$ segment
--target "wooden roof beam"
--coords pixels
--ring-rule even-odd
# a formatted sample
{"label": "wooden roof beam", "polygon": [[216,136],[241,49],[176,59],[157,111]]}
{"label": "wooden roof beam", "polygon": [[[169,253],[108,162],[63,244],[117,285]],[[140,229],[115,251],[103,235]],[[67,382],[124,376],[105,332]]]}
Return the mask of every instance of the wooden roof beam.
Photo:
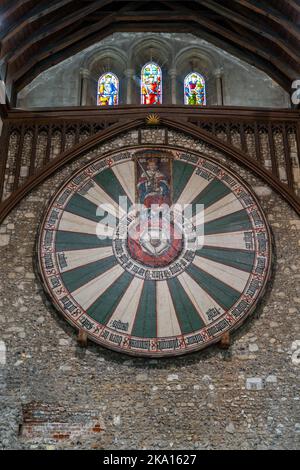
{"label": "wooden roof beam", "polygon": [[297,65],[300,70],[300,55],[294,50],[287,45],[286,42],[279,37],[273,34],[269,28],[264,29],[255,22],[248,18],[243,17],[241,14],[234,12],[223,6],[217,3],[213,0],[194,0],[198,3],[204,5],[208,8],[212,9],[213,11],[222,13],[222,15],[235,23],[237,23],[249,30],[252,31],[276,44],[276,46],[288,55]]}
{"label": "wooden roof beam", "polygon": [[[91,38],[105,36],[104,31],[112,27],[111,18],[119,27],[115,30],[150,31],[152,24],[155,31],[165,31],[174,30],[174,24],[182,23],[178,31],[191,31],[196,22],[199,26],[194,28],[199,32],[211,36],[211,42],[216,43],[219,39],[219,46],[231,51],[235,50],[237,55],[253,65],[272,73],[272,78],[285,84],[296,76],[300,61],[298,52],[281,37],[271,27],[269,15],[270,11],[280,16],[278,10],[267,9],[262,6],[262,2],[254,2],[250,0],[235,0],[231,3],[240,4],[242,12],[235,11],[219,4],[214,0],[194,0],[194,4],[204,8],[204,12],[215,12],[216,16],[212,18],[193,8],[189,8],[190,2],[183,6],[182,2],[161,2],[170,7],[170,12],[164,8],[162,12],[146,11],[133,11],[133,5],[138,5],[142,2],[124,0],[124,8],[116,12],[101,11],[103,3],[89,14],[79,13],[97,2],[90,0],[89,5],[79,6],[73,14],[68,14],[57,21],[60,12],[57,8],[51,15],[51,23],[45,24],[44,30],[38,25],[39,16],[32,23],[31,28],[25,29],[26,37],[23,33],[25,44],[20,42],[20,46],[9,51],[5,57],[9,64],[8,75],[10,82],[15,81],[18,89],[24,85],[28,77],[44,69],[46,62],[50,66],[70,56],[70,51],[77,50],[79,45],[94,43]],[[264,15],[260,14],[262,25],[261,29],[253,19],[253,15],[257,15],[257,11],[248,8],[248,15],[245,3],[263,9]],[[71,6],[73,0],[58,0],[49,4],[53,8],[63,1],[69,1]],[[38,27],[37,31],[31,34],[27,40],[28,34],[34,27]],[[48,7],[44,14],[44,18],[50,15]],[[11,40],[6,39],[6,46],[14,39],[13,35]],[[90,26],[86,24],[86,18],[91,22]],[[28,10],[31,15],[36,8]],[[98,21],[98,12],[103,16]],[[94,11],[97,19],[93,22]],[[231,24],[226,24],[226,20],[230,20]],[[236,26],[237,32],[231,29]],[[287,29],[282,25],[287,34]]]}
{"label": "wooden roof beam", "polygon": [[[92,25],[79,29],[75,32],[65,38],[60,42],[54,41],[56,42],[52,44],[38,53],[33,57],[11,77],[12,81],[16,81],[30,70],[31,67],[36,65],[40,61],[70,46],[76,42],[102,29],[110,25],[114,22],[116,22],[116,13],[113,13],[106,16],[99,21]],[[127,6],[126,6],[120,10],[127,10]]]}
{"label": "wooden roof beam", "polygon": [[102,0],[100,8],[99,4],[99,0],[94,2],[88,6],[83,8],[76,12],[69,15],[65,16],[63,22],[59,20],[49,26],[46,31],[42,27],[40,33],[36,32],[29,37],[22,45],[22,47],[16,49],[11,52],[6,58],[6,59],[9,64],[16,60],[23,54],[32,46],[52,35],[60,31],[82,19],[87,15],[92,13],[104,6],[110,4],[114,0]]}
{"label": "wooden roof beam", "polygon": [[[2,18],[3,19],[1,20],[6,19],[12,15],[19,9],[27,4],[32,2],[32,0],[16,0],[13,2],[10,0],[7,5],[0,7],[0,14]],[[2,3],[4,2],[0,2],[0,6]]]}
{"label": "wooden roof beam", "polygon": [[223,37],[244,49],[248,50],[264,59],[269,62],[273,63],[279,69],[282,74],[290,77],[293,79],[297,75],[296,71],[292,69],[284,62],[277,58],[275,54],[274,55],[270,54],[267,50],[257,46],[251,42],[249,42],[247,38],[245,41],[242,36],[231,31],[208,19],[204,19],[198,15],[194,15],[194,21],[218,35]]}
{"label": "wooden roof beam", "polygon": [[293,22],[289,20],[281,14],[273,9],[268,8],[268,10],[264,9],[256,0],[254,4],[251,0],[231,0],[251,10],[265,18],[269,19],[283,27],[286,30],[292,35],[299,41],[300,39],[300,28],[296,27]]}
{"label": "wooden roof beam", "polygon": [[291,79],[286,75],[281,72],[271,63],[265,60],[253,53],[244,51],[244,50],[231,43],[229,43],[223,39],[219,38],[215,35],[203,30],[199,31],[199,28],[195,27],[189,31],[196,36],[204,39],[218,47],[225,50],[234,56],[239,58],[249,64],[259,69],[265,73],[281,86],[284,89],[288,92],[290,92],[291,83]]}
{"label": "wooden roof beam", "polygon": [[300,5],[299,0],[271,0],[273,5],[274,3],[275,5],[275,7],[279,9],[280,9],[280,11],[286,12],[286,6],[290,7],[293,12],[299,15],[300,15]]}
{"label": "wooden roof beam", "polygon": [[3,29],[0,33],[0,38],[4,51],[6,51],[5,45],[8,42],[30,24],[32,24],[36,21],[49,15],[57,10],[62,8],[68,4],[72,3],[74,0],[60,0],[56,2],[45,8],[45,4],[50,2],[45,0],[46,3],[41,5],[41,1],[35,8],[31,9],[22,17],[18,23],[14,23],[10,26],[8,30]]}

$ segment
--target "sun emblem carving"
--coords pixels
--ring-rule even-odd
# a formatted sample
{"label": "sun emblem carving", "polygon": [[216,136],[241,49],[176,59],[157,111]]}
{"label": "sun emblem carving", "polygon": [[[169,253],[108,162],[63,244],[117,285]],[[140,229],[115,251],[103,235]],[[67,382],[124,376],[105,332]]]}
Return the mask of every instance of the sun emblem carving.
{"label": "sun emblem carving", "polygon": [[149,114],[146,118],[146,123],[153,126],[155,125],[159,125],[161,121],[160,116],[157,114]]}

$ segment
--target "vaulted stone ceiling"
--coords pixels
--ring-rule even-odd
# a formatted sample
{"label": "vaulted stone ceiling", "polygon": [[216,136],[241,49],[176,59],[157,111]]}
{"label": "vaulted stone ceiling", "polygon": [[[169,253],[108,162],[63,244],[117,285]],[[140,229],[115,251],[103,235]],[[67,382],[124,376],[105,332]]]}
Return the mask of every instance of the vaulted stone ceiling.
{"label": "vaulted stone ceiling", "polygon": [[209,41],[264,71],[287,90],[291,91],[291,82],[300,76],[300,0],[272,0],[266,1],[244,0],[171,0],[159,1],[107,0],[0,0],[0,74],[7,84],[8,95],[14,100],[17,92],[43,71],[92,44],[117,31],[185,32],[189,32]]}

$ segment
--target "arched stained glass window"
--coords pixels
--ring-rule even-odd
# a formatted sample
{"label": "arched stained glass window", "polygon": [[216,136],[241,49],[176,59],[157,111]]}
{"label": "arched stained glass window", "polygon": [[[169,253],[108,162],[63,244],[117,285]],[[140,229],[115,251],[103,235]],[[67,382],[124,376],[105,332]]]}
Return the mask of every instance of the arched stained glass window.
{"label": "arched stained glass window", "polygon": [[119,80],[114,73],[109,72],[102,75],[99,79],[98,83],[97,102],[98,106],[111,106],[118,105],[119,97]]}
{"label": "arched stained glass window", "polygon": [[192,72],[185,77],[184,84],[184,103],[187,105],[191,105],[206,106],[206,91],[205,80],[203,76],[196,72]]}
{"label": "arched stained glass window", "polygon": [[151,105],[162,104],[162,73],[161,69],[158,64],[151,62],[144,65],[142,69],[141,76],[141,103],[147,105]]}

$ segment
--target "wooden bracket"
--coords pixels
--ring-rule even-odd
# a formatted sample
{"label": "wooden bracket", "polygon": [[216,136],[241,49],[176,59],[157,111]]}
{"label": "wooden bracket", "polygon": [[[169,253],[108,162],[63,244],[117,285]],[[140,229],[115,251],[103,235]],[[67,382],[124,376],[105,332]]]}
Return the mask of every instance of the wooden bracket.
{"label": "wooden bracket", "polygon": [[87,341],[88,339],[87,334],[84,330],[80,329],[78,332],[77,343],[78,341],[79,346],[83,348],[86,347],[87,347]]}
{"label": "wooden bracket", "polygon": [[230,334],[231,333],[227,332],[223,334],[220,340],[219,345],[220,348],[225,350],[229,349],[231,343]]}

